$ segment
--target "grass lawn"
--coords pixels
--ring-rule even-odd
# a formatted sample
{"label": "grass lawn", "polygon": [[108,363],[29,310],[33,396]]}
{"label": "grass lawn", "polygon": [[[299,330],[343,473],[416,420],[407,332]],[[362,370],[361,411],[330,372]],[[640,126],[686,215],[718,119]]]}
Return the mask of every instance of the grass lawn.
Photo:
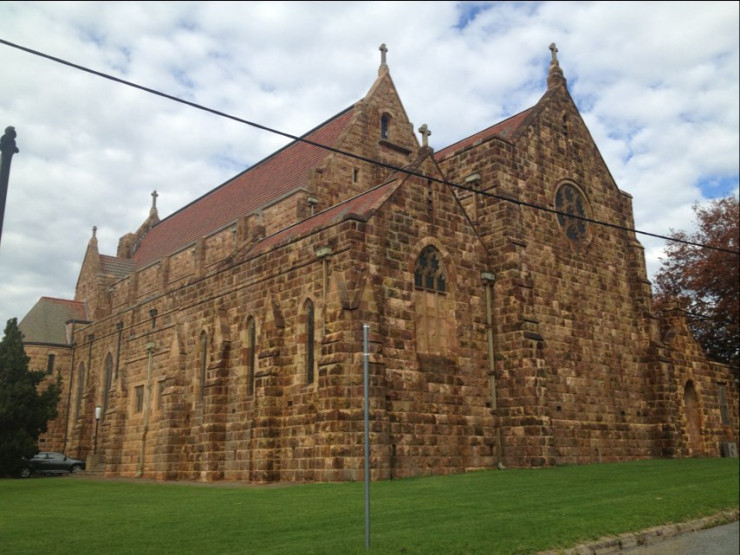
{"label": "grass lawn", "polygon": [[0,552],[14,555],[46,553],[63,554],[227,554],[231,553],[278,554],[486,554],[526,554],[548,549],[572,547],[581,542],[663,524],[681,522],[739,507],[739,459],[712,459],[653,460],[623,463],[483,471],[457,475],[374,482],[370,486],[370,550],[365,549],[364,486],[363,482],[261,487],[243,485],[106,481],[79,476],[0,480]]}

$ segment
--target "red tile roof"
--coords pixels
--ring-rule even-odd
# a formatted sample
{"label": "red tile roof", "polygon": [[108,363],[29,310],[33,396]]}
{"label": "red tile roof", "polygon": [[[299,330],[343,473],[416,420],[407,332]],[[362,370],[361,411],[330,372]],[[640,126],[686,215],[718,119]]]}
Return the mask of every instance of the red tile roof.
{"label": "red tile roof", "polygon": [[287,243],[335,224],[353,216],[366,222],[372,214],[390,195],[396,189],[400,182],[395,178],[385,183],[348,200],[325,210],[316,215],[270,236],[261,241],[250,251],[250,255],[266,252],[275,246]]}
{"label": "red tile roof", "polygon": [[107,255],[99,255],[100,258],[101,270],[104,274],[112,274],[116,279],[120,279],[130,274],[133,270],[135,265],[133,261]]}
{"label": "red tile roof", "polygon": [[[288,193],[307,184],[310,170],[315,167],[330,154],[328,150],[297,140],[161,221],[145,236],[132,258],[138,268],[175,252],[180,248],[218,229]],[[353,105],[302,137],[315,143],[336,148],[337,141],[355,113]]]}
{"label": "red tile roof", "polygon": [[441,160],[480,141],[486,140],[492,137],[497,136],[510,139],[519,128],[528,115],[536,108],[536,106],[526,110],[490,127],[462,140],[455,143],[435,153],[435,160]]}

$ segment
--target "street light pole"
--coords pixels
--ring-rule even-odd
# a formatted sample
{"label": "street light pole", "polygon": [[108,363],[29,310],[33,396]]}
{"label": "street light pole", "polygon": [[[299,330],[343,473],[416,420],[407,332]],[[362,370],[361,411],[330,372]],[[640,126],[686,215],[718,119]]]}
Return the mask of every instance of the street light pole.
{"label": "street light pole", "polygon": [[370,467],[369,463],[370,455],[369,432],[369,379],[368,375],[369,363],[369,324],[363,323],[363,385],[364,401],[363,405],[364,433],[364,480],[365,514],[365,548],[370,549],[370,493],[369,489],[370,481]]}
{"label": "street light pole", "polygon": [[96,406],[95,411],[95,421],[96,421],[94,441],[94,447],[93,454],[96,454],[97,449],[98,431],[98,427],[99,423],[102,413],[102,406]]}
{"label": "street light pole", "polygon": [[5,134],[0,139],[0,232],[0,238],[1,240],[3,224],[5,207],[8,188],[11,159],[14,154],[20,152],[15,143],[16,133],[14,127],[10,126],[5,129]]}

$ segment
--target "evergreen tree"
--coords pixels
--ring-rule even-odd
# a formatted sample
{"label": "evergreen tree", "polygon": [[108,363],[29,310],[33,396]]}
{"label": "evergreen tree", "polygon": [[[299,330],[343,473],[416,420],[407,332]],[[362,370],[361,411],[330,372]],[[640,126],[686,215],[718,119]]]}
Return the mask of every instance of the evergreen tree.
{"label": "evergreen tree", "polygon": [[22,333],[18,327],[16,318],[12,318],[7,323],[4,336],[0,344],[0,476],[17,475],[22,465],[22,458],[30,458],[38,452],[37,444],[39,435],[47,430],[47,422],[57,417],[57,407],[61,393],[61,374],[56,381],[39,393],[38,386],[44,379],[46,373],[41,370],[28,370],[29,358],[25,352],[22,340]]}

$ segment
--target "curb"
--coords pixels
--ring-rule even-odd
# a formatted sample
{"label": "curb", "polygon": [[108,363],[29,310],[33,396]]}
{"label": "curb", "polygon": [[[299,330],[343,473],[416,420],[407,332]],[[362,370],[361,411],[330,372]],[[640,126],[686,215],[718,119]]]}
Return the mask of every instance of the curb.
{"label": "curb", "polygon": [[684,534],[706,529],[740,520],[740,510],[726,511],[710,516],[683,523],[662,525],[636,532],[622,534],[618,536],[605,538],[592,542],[579,544],[573,548],[542,551],[536,555],[617,555],[624,550],[646,545],[658,543],[663,540]]}

